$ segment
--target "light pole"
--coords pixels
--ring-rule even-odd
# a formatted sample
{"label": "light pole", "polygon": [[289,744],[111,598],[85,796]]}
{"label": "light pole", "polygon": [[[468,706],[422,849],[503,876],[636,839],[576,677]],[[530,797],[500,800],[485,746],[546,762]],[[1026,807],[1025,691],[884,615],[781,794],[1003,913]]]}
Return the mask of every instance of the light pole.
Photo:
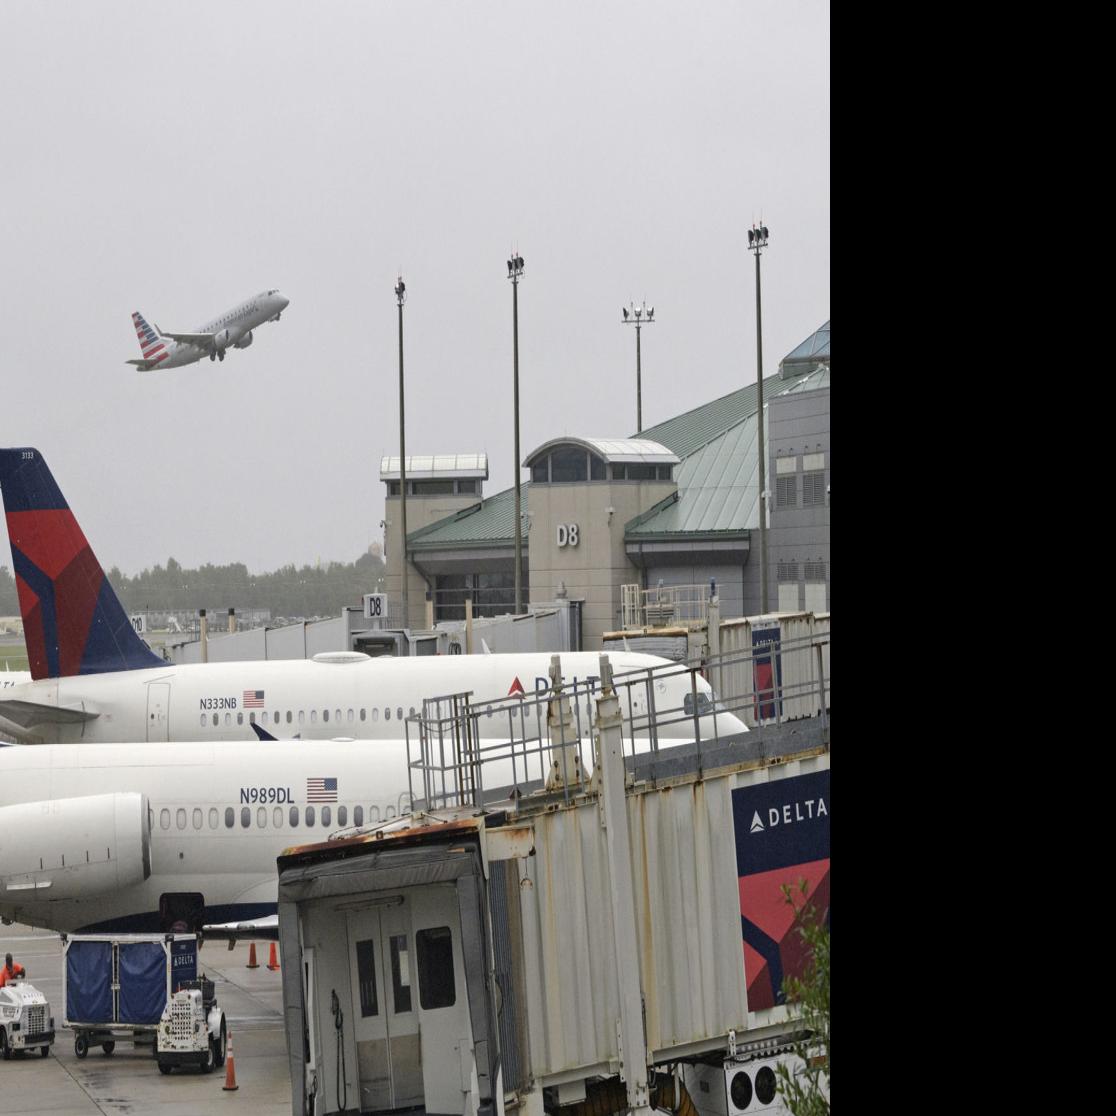
{"label": "light pole", "polygon": [[401,566],[403,614],[403,628],[409,627],[409,602],[406,540],[407,536],[407,525],[406,508],[407,490],[405,444],[404,367],[403,344],[403,308],[406,297],[406,288],[403,280],[400,275],[394,288],[398,307],[399,385],[400,478],[402,559]]}
{"label": "light pole", "polygon": [[515,509],[514,546],[514,571],[515,610],[518,615],[523,612],[522,577],[521,475],[520,454],[519,405],[518,338],[518,283],[523,271],[524,259],[517,254],[507,260],[508,275],[513,287],[513,356],[514,442]]}
{"label": "light pole", "polygon": [[637,384],[637,433],[642,432],[641,383],[641,350],[640,337],[641,329],[644,324],[653,324],[654,307],[647,308],[645,301],[638,307],[631,303],[631,309],[622,307],[623,324],[634,324],[636,328]]}
{"label": "light pole", "polygon": [[766,519],[767,515],[765,477],[766,472],[763,399],[762,333],[761,322],[761,279],[760,258],[762,249],[768,244],[768,228],[762,224],[747,231],[749,247],[755,256],[756,276],[757,379],[757,409],[759,480],[760,539],[761,614],[768,613],[768,587],[766,533]]}

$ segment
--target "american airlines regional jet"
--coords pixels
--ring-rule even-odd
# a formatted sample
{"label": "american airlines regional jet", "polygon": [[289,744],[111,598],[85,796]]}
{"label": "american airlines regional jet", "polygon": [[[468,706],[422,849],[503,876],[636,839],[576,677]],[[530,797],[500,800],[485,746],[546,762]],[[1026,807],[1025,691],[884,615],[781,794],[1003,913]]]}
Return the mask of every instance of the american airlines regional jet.
{"label": "american airlines regional jet", "polygon": [[[345,650],[308,659],[176,665],[163,662],[137,635],[43,459],[36,449],[0,449],[0,477],[32,680],[0,691],[0,731],[30,744],[249,739],[256,724],[274,737],[403,739],[403,718],[421,709],[424,699],[471,691],[476,702],[546,688],[550,661],[548,653],[374,659]],[[636,734],[646,724],[650,702],[658,713],[677,709],[677,720],[658,731],[666,738],[693,739],[696,725],[703,739],[746,732],[744,724],[718,704],[707,681],[697,678],[696,710],[688,673],[666,673],[673,665],[658,657],[627,652],[609,652],[619,682],[626,671],[656,672],[647,686],[633,687],[626,713]],[[563,679],[590,684],[599,671],[599,655],[583,651],[561,654]],[[483,738],[508,737],[508,712],[497,705],[487,707],[477,726]],[[583,691],[577,711],[588,726],[590,694]]]}
{"label": "american airlines regional jet", "polygon": [[244,349],[253,343],[253,330],[265,322],[279,320],[281,313],[290,303],[276,288],[255,295],[191,333],[176,333],[153,328],[138,311],[131,315],[144,359],[126,361],[142,371],[179,367],[196,362],[208,355],[210,359],[224,360],[226,350],[230,347]]}

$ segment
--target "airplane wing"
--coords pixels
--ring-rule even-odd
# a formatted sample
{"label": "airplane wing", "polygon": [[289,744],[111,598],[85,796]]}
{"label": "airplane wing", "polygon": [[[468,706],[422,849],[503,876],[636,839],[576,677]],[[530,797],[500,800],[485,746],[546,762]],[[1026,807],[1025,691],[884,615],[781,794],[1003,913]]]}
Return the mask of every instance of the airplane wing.
{"label": "airplane wing", "polygon": [[25,729],[36,725],[47,724],[74,724],[92,720],[99,716],[99,712],[78,708],[62,707],[15,699],[0,699],[0,717]]}
{"label": "airplane wing", "polygon": [[177,342],[194,346],[207,351],[213,351],[215,335],[208,333],[175,333],[163,331],[156,325],[156,330],[162,338],[168,338]]}
{"label": "airplane wing", "polygon": [[278,918],[277,914],[253,920],[220,924],[208,924],[203,926],[201,932],[204,940],[219,940],[228,941],[230,950],[237,941],[278,941]]}

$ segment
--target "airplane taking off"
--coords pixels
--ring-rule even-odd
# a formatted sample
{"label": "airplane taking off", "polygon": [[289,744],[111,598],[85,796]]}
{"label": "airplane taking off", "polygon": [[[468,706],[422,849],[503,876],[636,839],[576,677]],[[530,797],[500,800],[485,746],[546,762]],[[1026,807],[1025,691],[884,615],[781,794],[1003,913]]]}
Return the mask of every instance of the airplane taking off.
{"label": "airplane taking off", "polygon": [[[364,740],[402,738],[404,717],[421,709],[424,699],[472,691],[475,703],[548,687],[549,653],[522,653],[373,659],[350,650],[327,653],[310,660],[237,661],[175,665],[160,659],[137,635],[40,453],[33,448],[0,449],[0,477],[32,680],[0,691],[0,730],[26,744],[191,740],[244,741],[258,724],[272,735],[322,740],[342,734]],[[625,672],[638,671],[645,684],[632,687],[624,712],[631,735],[645,733],[650,709],[658,714],[658,736],[671,739],[712,739],[747,732],[743,723],[721,706],[706,680],[654,655],[613,651],[608,654],[619,684]],[[561,653],[563,680],[592,684],[599,670],[599,656],[589,651]],[[509,732],[508,707],[493,701],[476,723],[482,738],[506,738]],[[590,714],[590,693],[583,685],[576,704],[584,726]],[[663,724],[667,710],[675,710],[673,723]]]}
{"label": "airplane taking off", "polygon": [[126,361],[143,371],[179,367],[199,361],[205,356],[223,361],[227,347],[246,348],[253,343],[253,329],[266,322],[279,320],[281,313],[290,303],[276,288],[255,295],[191,333],[176,333],[153,328],[138,311],[131,315],[144,359]]}

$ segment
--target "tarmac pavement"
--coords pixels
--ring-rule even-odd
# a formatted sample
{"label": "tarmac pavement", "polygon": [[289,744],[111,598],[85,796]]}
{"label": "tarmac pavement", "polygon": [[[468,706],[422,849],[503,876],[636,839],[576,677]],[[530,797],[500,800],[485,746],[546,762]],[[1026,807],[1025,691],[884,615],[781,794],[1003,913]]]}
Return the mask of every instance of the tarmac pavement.
{"label": "tarmac pavement", "polygon": [[27,979],[49,999],[56,1026],[56,1040],[47,1059],[35,1051],[0,1062],[0,1114],[48,1113],[57,1116],[140,1116],[156,1112],[161,1116],[190,1116],[211,1112],[260,1116],[290,1116],[291,1096],[282,1013],[281,973],[267,971],[269,943],[256,943],[259,969],[247,969],[249,944],[239,942],[230,952],[224,942],[207,942],[198,954],[198,969],[215,981],[218,1005],[223,1006],[232,1040],[238,1091],[224,1092],[225,1069],[207,1075],[192,1069],[176,1069],[166,1077],[159,1072],[150,1046],[137,1046],[128,1038],[118,1039],[113,1055],[107,1057],[99,1047],[92,1047],[84,1060],[75,1056],[72,1031],[63,1027],[62,975],[63,957],[60,935],[15,924],[0,927],[0,960],[7,951],[27,969]]}

